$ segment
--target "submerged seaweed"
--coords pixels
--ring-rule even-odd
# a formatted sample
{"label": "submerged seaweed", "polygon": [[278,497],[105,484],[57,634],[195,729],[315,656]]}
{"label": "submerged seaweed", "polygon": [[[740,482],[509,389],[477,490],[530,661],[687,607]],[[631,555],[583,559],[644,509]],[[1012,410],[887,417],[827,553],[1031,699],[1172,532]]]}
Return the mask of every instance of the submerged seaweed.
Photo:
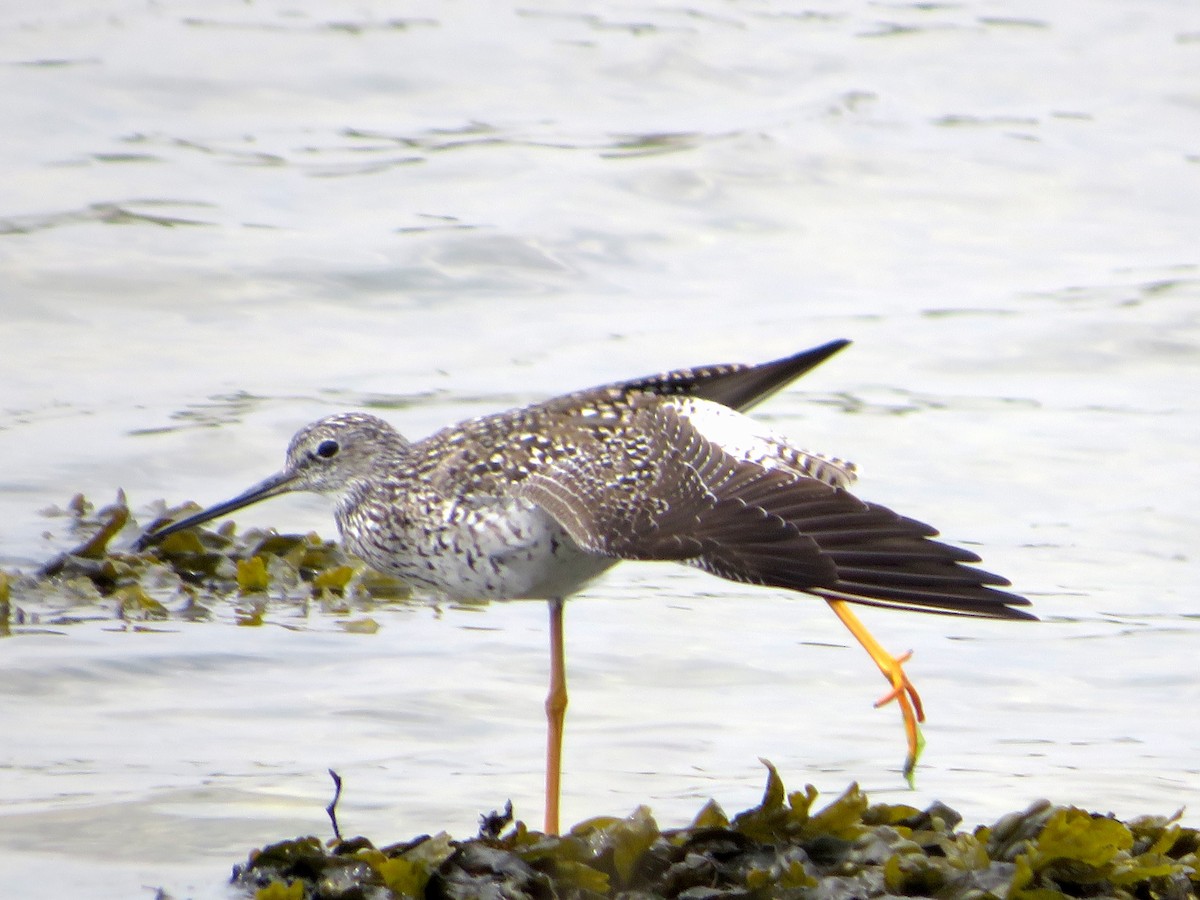
{"label": "submerged seaweed", "polygon": [[[261,625],[268,609],[282,607],[306,612],[313,607],[341,617],[368,610],[381,603],[408,599],[411,593],[404,583],[376,572],[332,542],[313,534],[286,534],[254,529],[240,532],[229,522],[214,530],[198,528],[174,534],[140,553],[128,548],[141,529],[120,493],[115,503],[98,510],[80,494],[61,507],[45,511],[48,516],[63,519],[67,533],[77,544],[32,574],[0,572],[0,637],[88,620],[117,619],[138,627],[164,620],[196,621],[211,618],[215,609],[232,607],[237,625]],[[159,503],[152,525],[196,510],[195,503],[169,509]],[[369,633],[379,626],[368,617],[342,620],[341,628]]]}
{"label": "submerged seaweed", "polygon": [[905,805],[871,804],[855,784],[823,808],[815,809],[816,789],[787,793],[775,768],[766,762],[769,774],[762,804],[729,819],[711,800],[686,828],[661,830],[646,806],[626,817],[585,820],[562,836],[543,835],[496,813],[484,817],[478,837],[459,842],[442,833],[379,848],[363,837],[323,844],[316,836],[281,842],[251,853],[247,864],[235,867],[232,882],[259,900],[348,900],[352,898],[426,898],[430,900],[587,900],[593,898],[708,900],[763,900],[767,898],[833,900],[898,896],[1040,900],[1063,897],[1186,898],[1200,897],[1200,831],[1180,826],[1175,818],[1149,816],[1127,821],[1040,801],[989,826],[955,832],[960,815],[938,803],[923,811]]}

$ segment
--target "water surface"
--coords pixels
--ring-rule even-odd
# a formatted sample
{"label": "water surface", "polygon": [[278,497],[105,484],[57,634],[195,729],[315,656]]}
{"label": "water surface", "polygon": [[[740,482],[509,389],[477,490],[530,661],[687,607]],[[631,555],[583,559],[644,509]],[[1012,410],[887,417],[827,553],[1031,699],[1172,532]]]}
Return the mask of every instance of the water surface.
{"label": "water surface", "polygon": [[[1134,2],[614,4],[586,13],[575,4],[306,3],[49,4],[1,11],[0,99],[8,129],[1,147],[0,560],[29,569],[69,543],[60,519],[42,513],[78,491],[106,503],[123,487],[132,505],[226,498],[275,469],[298,426],[338,409],[373,408],[414,437],[463,417],[673,365],[772,358],[840,336],[856,343],[759,413],[808,447],[855,459],[864,469],[859,494],[937,524],[1034,600],[1042,625],[970,622],[869,610],[863,616],[887,647],[917,650],[910,669],[931,713],[916,793],[904,788],[898,715],[869,706],[884,684],[822,603],[724,583],[674,566],[623,566],[567,608],[571,690],[563,810],[567,822],[648,802],[664,825],[686,822],[709,796],[733,812],[757,801],[769,757],[795,789],[808,780],[832,794],[857,779],[878,799],[924,805],[937,797],[980,823],[1043,796],[1124,815],[1200,810],[1197,578],[1200,331],[1200,14],[1183,5]],[[517,602],[477,608],[398,607],[376,611],[377,635],[345,634],[332,616],[279,610],[262,629],[237,628],[231,615],[139,633],[112,619],[27,631],[0,643],[0,864],[21,896],[221,896],[229,865],[265,840],[327,831],[328,766],[346,778],[342,826],[384,841],[441,829],[470,834],[478,814],[511,798],[523,819],[539,822],[546,654],[544,606]],[[245,511],[239,522],[333,533],[327,502],[295,497]]]}

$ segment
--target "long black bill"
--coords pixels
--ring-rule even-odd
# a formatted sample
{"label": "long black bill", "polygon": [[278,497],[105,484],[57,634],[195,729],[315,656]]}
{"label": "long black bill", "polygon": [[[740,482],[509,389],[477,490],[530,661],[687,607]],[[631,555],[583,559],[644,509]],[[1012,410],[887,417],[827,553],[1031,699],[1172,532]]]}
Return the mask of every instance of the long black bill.
{"label": "long black bill", "polygon": [[169,535],[220,517],[258,502],[293,490],[297,475],[287,471],[282,471],[271,476],[235,497],[177,521],[165,527],[142,534],[133,544],[134,552],[140,552],[150,545]]}

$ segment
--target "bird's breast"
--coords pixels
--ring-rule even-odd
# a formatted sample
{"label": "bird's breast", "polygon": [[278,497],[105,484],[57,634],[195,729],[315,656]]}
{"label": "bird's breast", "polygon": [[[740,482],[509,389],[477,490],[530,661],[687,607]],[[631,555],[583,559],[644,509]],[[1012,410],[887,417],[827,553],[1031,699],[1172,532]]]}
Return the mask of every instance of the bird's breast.
{"label": "bird's breast", "polygon": [[470,501],[429,502],[392,509],[384,516],[376,509],[353,507],[338,511],[338,522],[346,548],[379,570],[451,599],[542,599],[572,595],[617,561],[582,551],[554,519],[534,504],[514,499],[497,501],[474,499]]}

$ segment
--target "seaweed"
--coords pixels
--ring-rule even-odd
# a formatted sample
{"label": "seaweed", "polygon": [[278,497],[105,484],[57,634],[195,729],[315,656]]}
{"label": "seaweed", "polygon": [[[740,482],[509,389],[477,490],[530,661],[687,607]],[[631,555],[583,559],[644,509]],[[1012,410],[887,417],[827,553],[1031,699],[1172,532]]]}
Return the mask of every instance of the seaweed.
{"label": "seaweed", "polygon": [[[66,534],[77,543],[32,573],[0,571],[0,638],[47,630],[46,625],[66,625],[89,620],[117,619],[138,629],[145,622],[210,620],[217,609],[231,609],[234,622],[246,626],[263,625],[273,608],[307,613],[312,607],[343,618],[337,624],[346,631],[368,634],[378,630],[378,622],[363,614],[381,604],[409,601],[412,592],[402,581],[377,573],[334,543],[314,534],[283,534],[255,528],[241,532],[228,521],[216,529],[196,528],[174,534],[142,552],[132,550],[133,537],[143,530],[120,492],[114,503],[98,509],[79,493],[63,506],[44,511],[47,516],[65,520]],[[160,502],[154,505],[150,525],[197,508],[194,503],[171,508]]]}
{"label": "seaweed", "polygon": [[592,900],[596,898],[695,900],[834,900],[902,896],[1044,900],[1067,897],[1192,898],[1200,896],[1200,831],[1182,826],[1175,817],[1147,816],[1129,821],[1039,801],[988,826],[955,832],[961,816],[939,802],[922,811],[906,805],[872,804],[855,783],[819,810],[814,786],[788,794],[775,767],[764,761],[769,773],[761,804],[730,818],[711,800],[687,827],[662,831],[646,806],[628,816],[587,819],[560,837],[539,833],[512,819],[511,808],[483,816],[478,836],[460,841],[441,833],[379,848],[363,837],[323,842],[313,836],[280,842],[250,853],[247,863],[234,867],[232,883],[254,899],[347,900],[351,898],[425,898],[429,900]]}

